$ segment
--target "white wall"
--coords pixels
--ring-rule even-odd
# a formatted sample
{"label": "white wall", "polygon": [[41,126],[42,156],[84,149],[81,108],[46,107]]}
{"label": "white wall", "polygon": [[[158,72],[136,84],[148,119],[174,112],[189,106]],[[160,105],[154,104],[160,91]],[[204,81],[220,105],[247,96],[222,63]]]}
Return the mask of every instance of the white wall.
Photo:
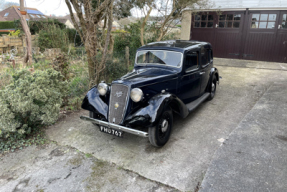
{"label": "white wall", "polygon": [[287,0],[209,0],[209,2],[216,6],[211,8],[215,9],[222,8],[222,9],[227,8],[274,8],[287,7]]}

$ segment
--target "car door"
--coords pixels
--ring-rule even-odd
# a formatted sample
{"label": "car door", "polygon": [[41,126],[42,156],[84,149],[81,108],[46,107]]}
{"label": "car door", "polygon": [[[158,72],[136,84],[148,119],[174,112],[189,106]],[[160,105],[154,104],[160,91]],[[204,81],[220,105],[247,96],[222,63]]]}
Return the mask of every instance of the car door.
{"label": "car door", "polygon": [[200,96],[204,94],[207,90],[206,89],[209,81],[211,68],[212,66],[212,62],[213,62],[211,58],[212,58],[212,50],[204,47],[201,48],[200,59],[200,73],[199,71],[200,77]]}
{"label": "car door", "polygon": [[199,51],[190,51],[185,54],[185,56],[183,64],[183,68],[180,78],[179,76],[178,88],[179,86],[178,92],[178,96],[185,104],[189,103],[198,98],[200,90],[200,81],[199,60]]}

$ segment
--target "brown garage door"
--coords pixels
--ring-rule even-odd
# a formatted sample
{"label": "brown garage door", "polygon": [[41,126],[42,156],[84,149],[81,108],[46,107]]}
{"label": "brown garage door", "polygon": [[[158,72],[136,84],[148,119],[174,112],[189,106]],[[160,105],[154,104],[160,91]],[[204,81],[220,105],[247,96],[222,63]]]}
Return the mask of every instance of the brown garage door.
{"label": "brown garage door", "polygon": [[278,54],[278,62],[283,62],[287,63],[287,11],[281,11],[279,20],[277,36],[276,43],[276,51]]}
{"label": "brown garage door", "polygon": [[219,15],[216,13],[199,13],[193,16],[190,39],[210,42],[213,46],[215,57],[257,60],[268,61],[286,62],[286,56],[287,42],[286,11],[247,11],[224,12]]}

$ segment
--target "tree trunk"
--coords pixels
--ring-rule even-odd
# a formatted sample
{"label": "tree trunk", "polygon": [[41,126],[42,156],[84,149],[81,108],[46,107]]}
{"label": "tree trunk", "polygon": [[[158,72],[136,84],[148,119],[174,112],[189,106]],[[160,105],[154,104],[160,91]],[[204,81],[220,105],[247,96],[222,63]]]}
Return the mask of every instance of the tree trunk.
{"label": "tree trunk", "polygon": [[152,10],[152,9],[151,5],[148,5],[149,9],[148,13],[147,14],[144,19],[144,20],[141,25],[141,34],[140,39],[142,46],[145,45],[144,40],[144,29],[147,21],[149,17]]}
{"label": "tree trunk", "polygon": [[[106,37],[106,41],[105,47],[103,51],[101,62],[97,60],[96,55],[97,57],[98,50],[101,46],[100,40],[97,35],[97,29],[99,22],[104,18],[104,14],[108,9],[111,13],[113,11],[112,8],[113,0],[105,0],[97,2],[96,8],[91,5],[96,3],[92,1],[65,0],[71,16],[73,23],[81,38],[84,43],[87,54],[88,62],[89,79],[90,81],[89,86],[91,87],[99,81],[99,76],[103,71],[105,64],[107,52],[107,46],[109,45],[109,41],[110,35],[108,29],[108,34]],[[73,7],[75,12],[76,12],[80,22],[76,22],[73,12]]]}
{"label": "tree trunk", "polygon": [[[26,20],[26,16],[25,15],[21,15],[17,10],[17,14],[20,16],[21,20],[22,27],[25,34],[25,39],[27,48],[26,50],[26,54],[24,58],[24,64],[27,64],[29,60],[29,64],[31,67],[32,63],[32,50],[31,35],[30,30],[29,28]],[[24,8],[24,0],[20,0],[20,9],[21,11],[25,11]]]}

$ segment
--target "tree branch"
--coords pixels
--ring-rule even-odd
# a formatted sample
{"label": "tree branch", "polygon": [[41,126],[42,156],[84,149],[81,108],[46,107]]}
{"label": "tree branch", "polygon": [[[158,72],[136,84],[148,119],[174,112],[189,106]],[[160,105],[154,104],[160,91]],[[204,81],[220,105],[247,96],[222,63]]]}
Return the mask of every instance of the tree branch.
{"label": "tree branch", "polygon": [[83,42],[85,42],[85,38],[84,35],[80,29],[80,26],[79,28],[78,24],[75,19],[74,14],[73,14],[71,5],[69,1],[70,0],[65,0],[66,3],[69,10],[69,14],[70,12],[71,19],[75,27],[78,32],[78,34],[79,34],[82,41]]}
{"label": "tree branch", "polygon": [[147,21],[149,17],[152,10],[152,8],[151,4],[148,4],[149,9],[146,16],[145,17],[141,25],[141,40],[140,38],[142,46],[145,45],[144,40],[144,36],[143,38],[144,34],[144,29]]}

